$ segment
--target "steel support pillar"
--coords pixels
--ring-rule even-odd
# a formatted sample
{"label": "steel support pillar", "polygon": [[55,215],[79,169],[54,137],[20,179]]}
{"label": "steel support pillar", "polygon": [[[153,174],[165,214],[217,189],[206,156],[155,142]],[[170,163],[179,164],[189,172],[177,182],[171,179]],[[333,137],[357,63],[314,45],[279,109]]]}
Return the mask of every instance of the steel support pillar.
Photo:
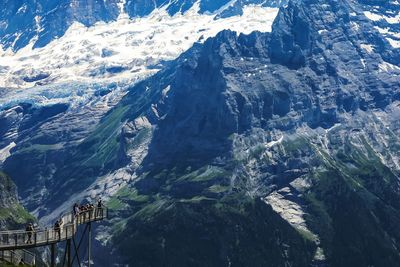
{"label": "steel support pillar", "polygon": [[65,242],[67,242],[66,247],[67,245],[67,267],[72,267],[71,256],[71,239],[69,239]]}
{"label": "steel support pillar", "polygon": [[91,223],[89,223],[88,226],[88,267],[92,266],[91,265]]}
{"label": "steel support pillar", "polygon": [[55,263],[56,257],[55,258],[56,251],[55,253],[56,247],[55,249],[56,244],[51,244],[51,258],[50,265],[51,267],[55,267],[56,261]]}

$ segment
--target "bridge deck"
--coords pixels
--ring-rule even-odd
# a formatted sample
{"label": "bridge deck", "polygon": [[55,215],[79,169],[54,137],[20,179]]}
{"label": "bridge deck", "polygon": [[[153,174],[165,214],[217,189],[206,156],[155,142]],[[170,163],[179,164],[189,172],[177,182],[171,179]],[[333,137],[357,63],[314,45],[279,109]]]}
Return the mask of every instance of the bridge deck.
{"label": "bridge deck", "polygon": [[95,208],[89,211],[81,212],[78,216],[74,216],[71,212],[62,216],[63,224],[59,231],[55,231],[53,227],[49,228],[41,229],[36,230],[30,233],[24,230],[6,231],[0,231],[0,251],[8,250],[25,249],[49,245],[71,239],[75,234],[79,225],[102,220],[107,217],[108,210],[105,208]]}
{"label": "bridge deck", "polygon": [[6,251],[0,251],[0,260],[17,266],[18,265],[22,262],[26,265],[31,266],[35,266],[36,264],[36,255],[26,250],[8,250]]}

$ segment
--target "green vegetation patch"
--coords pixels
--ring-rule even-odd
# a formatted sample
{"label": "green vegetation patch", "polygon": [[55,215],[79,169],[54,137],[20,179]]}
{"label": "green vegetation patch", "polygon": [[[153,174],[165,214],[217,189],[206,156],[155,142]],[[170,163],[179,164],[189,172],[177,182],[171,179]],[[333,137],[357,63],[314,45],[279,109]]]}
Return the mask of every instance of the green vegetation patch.
{"label": "green vegetation patch", "polygon": [[355,146],[348,141],[344,143],[344,148],[335,155],[331,155],[320,151],[321,161],[324,167],[310,174],[313,186],[303,195],[308,206],[305,218],[310,229],[319,236],[325,255],[332,266],[389,266],[396,265],[400,258],[396,249],[400,244],[400,196],[395,177],[389,168],[384,165],[365,139],[361,139],[363,147]]}
{"label": "green vegetation patch", "polygon": [[9,208],[0,208],[0,220],[3,220],[12,222],[12,224],[23,224],[29,221],[34,221],[35,219],[32,215],[27,212],[21,205],[17,204],[15,204],[15,205]]}
{"label": "green vegetation patch", "polygon": [[58,150],[63,148],[63,145],[61,144],[34,144],[30,146],[26,146],[16,152],[19,153],[30,153],[35,152],[40,153],[44,153],[51,150]]}
{"label": "green vegetation patch", "polygon": [[96,166],[103,165],[108,162],[112,161],[112,160],[118,153],[119,144],[117,139],[117,135],[119,131],[122,124],[122,119],[124,115],[128,108],[119,106],[110,113],[101,121],[99,125],[96,129],[84,142],[80,147],[84,149],[88,149],[86,154],[90,154],[92,155],[89,159],[84,162],[85,165],[92,166],[92,165]]}
{"label": "green vegetation patch", "polygon": [[150,198],[148,195],[140,195],[136,189],[128,187],[129,186],[125,186],[119,190],[107,203],[107,207],[111,209],[112,210],[122,210],[126,207],[128,203],[133,202],[140,202],[138,203],[148,202]]}
{"label": "green vegetation patch", "polygon": [[305,137],[298,136],[298,137],[289,139],[285,138],[282,142],[282,144],[285,150],[285,152],[289,154],[299,150],[300,150],[311,147],[310,146],[310,142]]}
{"label": "green vegetation patch", "polygon": [[234,266],[285,266],[285,261],[296,266],[309,266],[311,259],[315,252],[315,246],[295,230],[266,204],[260,200],[254,200],[242,194],[234,194],[219,200],[212,200],[202,197],[196,197],[189,201],[171,200],[160,200],[148,205],[128,220],[123,231],[114,236],[113,242],[124,256],[127,264],[135,264],[139,266],[160,266],[164,264],[171,266],[194,266],[200,262],[202,266],[226,266],[229,262]]}
{"label": "green vegetation patch", "polygon": [[190,173],[185,175],[178,178],[178,181],[186,181],[201,182],[213,180],[217,178],[229,177],[229,172],[224,169],[218,167],[212,166],[207,166],[199,169]]}
{"label": "green vegetation patch", "polygon": [[216,199],[211,198],[203,196],[196,196],[190,199],[183,199],[179,200],[180,202],[187,203],[199,203],[203,201],[216,201]]}
{"label": "green vegetation patch", "polygon": [[10,203],[10,206],[4,207],[0,207],[0,220],[3,221],[11,227],[15,227],[18,225],[24,224],[29,221],[33,221],[36,219],[26,211],[18,202],[18,201],[14,195],[15,191],[15,186],[11,179],[5,173],[0,171],[0,188],[5,191],[1,192],[6,195],[9,194],[11,199],[15,197],[14,202]]}
{"label": "green vegetation patch", "polygon": [[144,219],[148,219],[152,217],[154,215],[163,210],[169,208],[167,207],[171,204],[169,201],[165,200],[159,200],[155,201],[146,205],[133,216],[139,218]]}
{"label": "green vegetation patch", "polygon": [[208,188],[208,191],[214,193],[222,193],[228,191],[230,188],[230,186],[226,186],[218,184],[215,184]]}
{"label": "green vegetation patch", "polygon": [[9,263],[4,262],[0,262],[0,267],[9,267],[16,266],[20,266],[24,267],[24,266],[28,267],[30,265],[24,265],[26,264],[20,265],[22,264],[16,265]]}

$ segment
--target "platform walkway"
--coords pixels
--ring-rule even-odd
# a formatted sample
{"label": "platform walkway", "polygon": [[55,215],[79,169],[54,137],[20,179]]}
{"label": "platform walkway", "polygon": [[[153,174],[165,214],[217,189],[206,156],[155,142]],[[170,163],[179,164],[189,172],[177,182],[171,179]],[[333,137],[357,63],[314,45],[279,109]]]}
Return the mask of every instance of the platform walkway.
{"label": "platform walkway", "polygon": [[18,265],[22,262],[26,265],[31,266],[36,266],[36,255],[26,250],[21,249],[23,250],[16,250],[0,251],[0,261],[10,263],[17,266]]}
{"label": "platform walkway", "polygon": [[75,235],[79,225],[81,225],[106,219],[108,215],[108,210],[105,206],[101,208],[95,208],[81,212],[76,216],[71,212],[61,216],[63,222],[59,230],[55,230],[52,226],[48,228],[40,229],[35,229],[33,232],[29,233],[25,230],[18,230],[0,231],[0,260],[6,261],[12,263],[17,263],[22,260],[29,265],[35,265],[35,259],[33,254],[24,250],[26,249],[52,245],[61,242],[71,240]]}

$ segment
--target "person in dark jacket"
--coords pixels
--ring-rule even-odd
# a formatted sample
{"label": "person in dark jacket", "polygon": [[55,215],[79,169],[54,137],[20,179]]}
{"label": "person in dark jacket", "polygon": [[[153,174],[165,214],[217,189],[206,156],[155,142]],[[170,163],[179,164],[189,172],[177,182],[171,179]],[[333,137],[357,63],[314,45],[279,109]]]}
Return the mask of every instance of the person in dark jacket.
{"label": "person in dark jacket", "polygon": [[29,223],[26,228],[27,236],[28,238],[26,243],[28,244],[32,244],[32,237],[34,229],[33,224],[31,223]]}
{"label": "person in dark jacket", "polygon": [[[74,215],[73,219],[75,222],[75,220],[80,217],[78,217],[80,212],[79,206],[76,202],[73,207],[73,217]],[[79,221],[78,222],[79,224]]]}
{"label": "person in dark jacket", "polygon": [[54,230],[58,237],[58,239],[61,239],[61,229],[60,222],[57,220],[54,225]]}
{"label": "person in dark jacket", "polygon": [[97,212],[96,217],[102,217],[103,215],[103,205],[102,200],[100,197],[97,202]]}

